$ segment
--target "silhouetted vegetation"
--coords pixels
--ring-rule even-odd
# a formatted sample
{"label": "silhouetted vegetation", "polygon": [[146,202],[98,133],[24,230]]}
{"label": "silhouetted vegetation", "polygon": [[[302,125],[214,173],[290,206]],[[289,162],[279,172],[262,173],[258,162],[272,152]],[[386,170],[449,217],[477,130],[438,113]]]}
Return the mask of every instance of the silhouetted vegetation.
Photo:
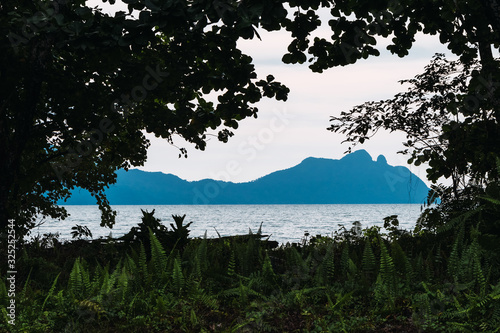
{"label": "silhouetted vegetation", "polygon": [[[500,19],[498,1],[311,1],[307,2],[283,1],[126,1],[130,13],[119,11],[110,16],[87,6],[84,0],[67,1],[1,1],[0,6],[0,90],[0,243],[2,250],[9,236],[17,236],[16,266],[16,299],[16,326],[9,326],[6,306],[10,298],[6,284],[7,263],[0,262],[0,330],[26,332],[265,332],[374,332],[496,332],[500,331],[500,120],[499,61],[493,55],[499,48]],[[410,52],[417,33],[436,35],[460,60],[448,61],[438,54],[422,74],[409,81],[411,88],[387,101],[369,102],[336,116],[330,130],[345,134],[349,142],[362,144],[380,129],[405,131],[409,164],[429,163],[428,179],[434,182],[429,204],[439,195],[440,204],[425,209],[412,232],[399,230],[396,216],[386,217],[384,234],[378,226],[362,229],[359,223],[330,237],[306,235],[301,243],[276,246],[260,233],[215,239],[189,238],[189,224],[184,224],[184,217],[175,216],[171,231],[147,211],[141,223],[122,238],[90,240],[91,231],[77,224],[72,231],[74,241],[62,242],[51,234],[23,243],[23,237],[33,228],[36,215],[64,218],[68,213],[56,203],[69,197],[71,190],[78,186],[89,191],[102,212],[101,226],[113,226],[115,215],[103,191],[116,180],[115,170],[144,164],[148,145],[144,130],[172,142],[176,134],[203,150],[211,130],[225,143],[243,119],[257,116],[255,104],[264,97],[286,101],[289,90],[269,75],[259,80],[251,58],[239,49],[237,41],[259,37],[257,27],[267,31],[286,30],[293,36],[282,61],[291,64],[308,62],[310,70],[319,72],[380,54],[377,37],[390,38],[386,49],[403,58]],[[331,38],[310,37],[321,25],[319,7],[328,8]],[[452,180],[452,186],[436,185],[442,177]],[[216,103],[208,101],[215,91],[218,96]],[[187,156],[186,150],[180,147],[180,156]]]}
{"label": "silhouetted vegetation", "polygon": [[[184,217],[174,216],[175,223],[169,231],[151,212],[143,211],[143,221],[122,239],[77,240],[61,243],[53,234],[38,238],[19,249],[18,304],[16,326],[7,326],[5,276],[0,281],[0,299],[2,307],[0,330],[12,329],[29,332],[201,332],[416,332],[420,331],[455,332],[497,331],[500,326],[500,241],[498,233],[490,233],[492,221],[498,223],[500,204],[497,197],[485,197],[484,203],[473,212],[455,216],[452,221],[438,220],[437,214],[424,214],[413,232],[399,230],[396,215],[385,219],[385,233],[378,226],[362,229],[358,222],[350,229],[343,228],[331,237],[305,235],[300,243],[277,245],[259,232],[237,237],[203,238],[188,238],[188,224],[183,224]],[[440,216],[448,218],[443,209]]]}

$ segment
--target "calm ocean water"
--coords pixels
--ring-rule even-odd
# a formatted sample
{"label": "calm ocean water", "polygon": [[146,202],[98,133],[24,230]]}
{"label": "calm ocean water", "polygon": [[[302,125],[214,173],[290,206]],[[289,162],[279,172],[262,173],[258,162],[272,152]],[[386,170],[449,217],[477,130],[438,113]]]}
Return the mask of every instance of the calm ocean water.
{"label": "calm ocean water", "polygon": [[86,226],[93,232],[93,237],[108,236],[111,232],[114,237],[118,237],[126,233],[134,226],[141,221],[141,209],[151,211],[155,208],[155,216],[161,219],[163,223],[169,227],[173,220],[171,215],[186,215],[185,222],[192,222],[190,237],[196,237],[203,236],[206,231],[209,238],[218,237],[217,232],[222,236],[245,234],[249,233],[249,227],[255,234],[262,223],[262,234],[271,235],[270,239],[283,243],[300,241],[306,231],[312,235],[330,235],[339,229],[339,223],[350,229],[354,221],[362,222],[362,228],[374,225],[383,226],[383,218],[390,215],[397,215],[400,222],[400,227],[409,230],[413,228],[421,210],[421,204],[371,204],[331,205],[158,205],[144,206],[124,205],[112,206],[117,212],[116,224],[112,229],[100,227],[100,212],[96,206],[65,206],[71,216],[64,221],[52,220],[45,220],[44,224],[32,231],[32,235],[59,232],[62,239],[71,239],[71,227],[77,224]]}

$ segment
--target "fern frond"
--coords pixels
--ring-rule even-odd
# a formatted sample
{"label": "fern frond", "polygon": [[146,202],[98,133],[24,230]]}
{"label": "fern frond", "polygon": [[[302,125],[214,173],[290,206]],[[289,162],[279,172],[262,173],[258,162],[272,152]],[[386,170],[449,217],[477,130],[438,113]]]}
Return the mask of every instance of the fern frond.
{"label": "fern frond", "polygon": [[174,290],[177,294],[180,294],[182,289],[183,289],[185,281],[182,271],[181,263],[179,258],[175,258],[174,260],[172,276],[172,283]]}
{"label": "fern frond", "polygon": [[148,269],[147,261],[147,257],[144,245],[141,241],[140,246],[140,247],[137,266],[139,275],[141,278],[141,286],[149,285],[150,281],[150,275]]}
{"label": "fern frond", "polygon": [[58,279],[60,275],[60,273],[59,273],[54,280],[51,287],[48,292],[47,295],[44,300],[42,304],[41,310],[39,311],[43,311],[47,302],[52,295],[55,289]]}
{"label": "fern frond", "polygon": [[324,297],[326,288],[321,286],[317,287],[306,288],[293,290],[292,290],[284,295],[283,300],[287,303],[291,305],[297,305],[300,307],[308,306],[306,304],[310,304],[311,298],[318,294]]}
{"label": "fern frond", "polygon": [[91,284],[90,273],[89,271],[87,261],[86,263],[85,259],[81,259],[80,262],[81,267],[80,272],[82,276],[83,289],[85,293],[89,292],[91,288]]}
{"label": "fern frond", "polygon": [[267,253],[266,254],[262,267],[262,275],[264,279],[265,279],[267,283],[274,284],[275,274],[273,270],[272,264],[270,259]]}
{"label": "fern frond", "polygon": [[217,310],[219,309],[219,305],[216,299],[211,296],[207,294],[201,294],[196,300],[201,303],[208,308],[215,310]]}
{"label": "fern frond", "polygon": [[218,293],[217,297],[227,298],[236,297],[240,296],[241,292],[240,288],[238,287],[234,288],[226,289]]}
{"label": "fern frond", "polygon": [[110,274],[105,274],[102,285],[100,289],[100,294],[103,295],[101,296],[110,294],[114,287],[117,279],[120,273],[121,261],[120,261],[114,271]]}
{"label": "fern frond", "polygon": [[409,260],[407,256],[397,241],[393,241],[391,245],[392,255],[397,273],[404,283],[405,283],[406,287],[410,287],[411,281],[414,278],[413,273],[413,269]]}
{"label": "fern frond", "polygon": [[235,255],[234,251],[231,251],[230,259],[228,265],[227,271],[227,275],[230,277],[232,277],[236,275],[236,266]]}
{"label": "fern frond", "polygon": [[349,270],[349,245],[347,241],[345,241],[342,250],[340,262],[341,270],[343,275],[346,276]]}
{"label": "fern frond", "polygon": [[463,224],[459,230],[455,238],[454,242],[452,246],[452,250],[449,257],[447,270],[449,275],[453,278],[456,284],[459,278],[459,274],[461,251],[462,244],[464,236],[464,232],[465,228]]}
{"label": "fern frond", "polygon": [[129,275],[125,267],[122,267],[121,272],[117,280],[117,287],[121,292],[122,303],[125,299],[126,294],[128,291],[129,279]]}
{"label": "fern frond", "polygon": [[328,247],[324,257],[319,267],[319,273],[320,285],[331,285],[335,277],[334,245],[330,244]]}
{"label": "fern frond", "polygon": [[149,231],[149,235],[151,251],[151,263],[153,267],[153,271],[156,277],[159,278],[163,275],[166,269],[167,265],[167,257],[166,253],[161,244],[150,228]]}
{"label": "fern frond", "polygon": [[241,270],[244,275],[249,276],[258,267],[257,265],[259,262],[260,257],[259,256],[259,246],[256,242],[255,238],[250,236],[246,244],[246,249],[244,253],[244,257],[241,263]]}
{"label": "fern frond", "polygon": [[219,309],[219,305],[217,301],[214,296],[206,292],[201,286],[199,281],[191,281],[190,283],[186,283],[187,297],[197,303],[201,303],[206,307],[215,310]]}
{"label": "fern frond", "polygon": [[76,258],[72,269],[70,273],[70,275],[68,283],[68,292],[74,296],[72,297],[80,297],[83,292],[84,285],[81,272],[82,269],[80,263],[80,257]]}
{"label": "fern frond", "polygon": [[338,296],[337,294],[337,299],[336,303],[331,306],[330,305],[330,310],[335,313],[336,312],[338,311],[349,302],[352,297],[353,292],[350,292],[343,295],[339,294]]}
{"label": "fern frond", "polygon": [[381,252],[380,262],[380,266],[379,270],[382,284],[384,284],[387,288],[390,293],[395,293],[397,284],[396,283],[396,272],[394,262],[387,249],[381,237],[379,240]]}
{"label": "fern frond", "polygon": [[83,300],[78,303],[78,304],[80,307],[90,312],[97,314],[98,318],[103,314],[105,313],[105,312],[99,303],[94,302],[89,300]]}
{"label": "fern frond", "polygon": [[363,252],[362,264],[361,265],[363,272],[368,273],[374,273],[376,269],[376,259],[371,246],[371,241],[367,238],[365,242],[365,244]]}
{"label": "fern frond", "polygon": [[477,208],[466,212],[457,217],[453,218],[448,222],[443,225],[437,229],[436,233],[443,233],[449,231],[453,229],[458,225],[463,225],[466,221],[470,219],[475,215],[480,213],[484,209],[483,206],[481,206]]}
{"label": "fern frond", "polygon": [[500,200],[490,197],[479,197],[490,202],[496,205],[500,205]]}
{"label": "fern frond", "polygon": [[355,276],[358,270],[357,266],[351,258],[349,258],[348,263],[348,278],[351,279]]}
{"label": "fern frond", "polygon": [[290,269],[300,278],[304,277],[305,276],[309,273],[309,268],[299,252],[297,250],[295,247],[291,247],[287,252],[288,258],[287,262],[291,265]]}
{"label": "fern frond", "polygon": [[123,265],[123,266],[131,275],[135,277],[138,271],[138,268],[135,262],[130,256],[128,253],[125,255],[125,259]]}
{"label": "fern frond", "polygon": [[93,277],[91,283],[90,291],[89,292],[93,295],[98,294],[101,285],[101,281],[103,274],[104,270],[102,266],[98,263],[96,263],[96,267],[94,271]]}
{"label": "fern frond", "polygon": [[487,282],[482,270],[481,265],[481,261],[480,246],[478,242],[477,237],[475,237],[471,245],[471,250],[473,257],[473,265],[474,277],[479,286],[481,296],[485,296]]}
{"label": "fern frond", "polygon": [[204,238],[200,243],[197,249],[196,248],[195,265],[195,274],[198,279],[202,279],[201,278],[205,273],[208,269],[209,265],[208,254],[208,247],[207,242],[208,242],[206,238]]}
{"label": "fern frond", "polygon": [[103,272],[100,281],[99,290],[96,299],[99,302],[101,302],[102,298],[106,295],[108,290],[110,289],[108,288],[109,282],[109,266],[106,266],[106,267]]}
{"label": "fern frond", "polygon": [[31,275],[32,271],[33,268],[30,268],[30,271],[27,278],[22,290],[20,294],[20,299],[23,300],[26,298],[26,294],[30,284]]}

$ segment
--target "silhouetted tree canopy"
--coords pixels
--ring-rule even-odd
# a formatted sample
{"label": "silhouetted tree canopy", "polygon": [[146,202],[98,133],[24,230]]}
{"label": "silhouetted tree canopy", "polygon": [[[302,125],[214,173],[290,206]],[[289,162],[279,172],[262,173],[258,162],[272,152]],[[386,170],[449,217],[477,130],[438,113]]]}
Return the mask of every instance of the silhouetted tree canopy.
{"label": "silhouetted tree canopy", "polygon": [[[476,62],[469,64],[463,64],[459,61],[447,61],[443,54],[437,54],[426,68],[424,73],[412,79],[400,81],[411,85],[407,91],[396,95],[393,99],[364,103],[332,119],[331,131],[343,133],[347,137],[346,141],[354,145],[365,142],[381,129],[405,132],[408,140],[402,144],[408,148],[401,152],[412,154],[408,162],[417,165],[428,162],[427,178],[436,183],[441,177],[452,178],[452,187],[455,197],[464,187],[485,185],[499,176],[496,166],[496,156],[500,156],[500,129],[498,122],[500,113],[496,101],[496,86],[490,77],[481,76],[481,66]],[[476,91],[470,91],[471,87],[475,87]]]}
{"label": "silhouetted tree canopy", "polygon": [[65,215],[65,211],[54,204],[67,196],[76,185],[92,192],[103,213],[102,225],[112,226],[115,217],[104,195],[104,189],[115,180],[115,170],[144,164],[148,145],[143,130],[170,141],[175,134],[204,150],[208,131],[214,130],[220,141],[227,141],[240,120],[257,116],[256,104],[263,96],[286,101],[288,89],[274,80],[272,75],[258,80],[251,57],[238,50],[236,43],[239,38],[254,38],[257,25],[269,30],[280,29],[276,16],[287,15],[281,4],[267,1],[243,4],[226,1],[126,1],[130,10],[139,11],[135,17],[122,11],[110,16],[87,6],[83,0],[31,1],[3,1],[0,5],[0,170],[0,193],[1,227],[6,227],[8,218],[15,218],[17,225],[29,228],[36,214],[55,217]]}
{"label": "silhouetted tree canopy", "polygon": [[[404,152],[411,153],[410,163],[418,164],[429,162],[428,179],[436,183],[440,177],[452,178],[451,194],[456,198],[464,188],[472,186],[480,188],[497,179],[496,158],[500,153],[499,65],[498,60],[493,57],[493,49],[498,51],[500,26],[500,4],[496,1],[434,1],[398,2],[392,15],[384,10],[380,12],[388,21],[372,21],[378,31],[384,31],[383,27],[387,27],[396,35],[389,49],[403,56],[411,46],[416,32],[439,35],[439,40],[460,58],[456,61],[448,61],[441,55],[436,55],[423,74],[401,82],[410,84],[410,88],[389,100],[376,102],[368,102],[332,118],[333,124],[328,128],[335,132],[346,133],[348,142],[361,144],[381,128],[392,131],[404,131],[409,139],[403,144],[408,148]],[[357,34],[362,37],[359,46],[367,52],[374,52],[364,33],[369,34],[370,29],[365,29]],[[370,14],[365,12],[364,18],[354,20],[358,26],[368,23]]]}

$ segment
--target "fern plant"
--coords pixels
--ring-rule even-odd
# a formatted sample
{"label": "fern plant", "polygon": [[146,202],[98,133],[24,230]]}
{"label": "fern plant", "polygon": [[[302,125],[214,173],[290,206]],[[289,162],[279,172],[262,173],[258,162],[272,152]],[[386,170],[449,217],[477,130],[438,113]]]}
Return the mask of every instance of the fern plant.
{"label": "fern plant", "polygon": [[383,302],[387,304],[389,308],[394,308],[395,301],[395,297],[399,294],[398,289],[397,279],[395,267],[393,260],[388,251],[386,247],[382,238],[380,236],[379,243],[381,252],[380,255],[380,263],[379,274],[377,278],[376,284],[375,295],[376,299]]}
{"label": "fern plant", "polygon": [[319,285],[324,286],[329,286],[333,284],[335,277],[335,250],[334,243],[328,244],[326,252],[318,268],[318,281]]}
{"label": "fern plant", "polygon": [[274,290],[278,287],[277,284],[277,277],[275,273],[274,272],[271,261],[268,254],[266,253],[262,266],[262,276],[264,281],[265,287],[264,289],[269,291]]}
{"label": "fern plant", "polygon": [[371,246],[371,241],[367,238],[365,242],[361,266],[363,272],[367,281],[370,281],[376,276],[377,262]]}
{"label": "fern plant", "polygon": [[344,240],[343,244],[340,261],[340,265],[341,271],[344,277],[348,279],[349,265],[349,259],[350,261],[349,252],[349,242]]}
{"label": "fern plant", "polygon": [[461,258],[464,239],[464,232],[466,226],[462,225],[457,232],[453,243],[452,248],[450,255],[448,259],[448,263],[447,272],[452,278],[455,283],[458,283],[460,274],[461,264]]}
{"label": "fern plant", "polygon": [[185,280],[182,270],[180,258],[178,256],[176,259],[175,257],[173,264],[173,268],[171,278],[173,291],[179,296],[184,286]]}
{"label": "fern plant", "polygon": [[100,285],[99,291],[97,296],[97,300],[101,300],[106,297],[106,298],[110,298],[111,294],[114,289],[116,280],[117,280],[119,270],[120,270],[121,263],[119,263],[113,272],[110,275],[108,269],[105,269],[105,270],[102,277],[102,281]]}
{"label": "fern plant", "polygon": [[208,250],[208,242],[205,236],[199,244],[195,251],[194,256],[194,274],[197,279],[201,279],[207,272],[209,267]]}
{"label": "fern plant", "polygon": [[478,241],[479,234],[478,230],[473,228],[471,231],[474,234],[471,236],[473,240],[470,247],[470,251],[472,256],[472,265],[473,275],[479,289],[479,296],[484,297],[486,292],[487,282],[481,266],[481,261],[482,257],[481,252],[481,248]]}
{"label": "fern plant", "polygon": [[295,247],[289,247],[285,249],[286,261],[287,266],[286,269],[287,273],[285,277],[285,281],[287,285],[293,289],[297,288],[310,278],[310,273],[309,268],[304,260],[301,255]]}
{"label": "fern plant", "polygon": [[147,262],[147,257],[145,248],[142,242],[140,243],[140,247],[139,254],[137,260],[137,276],[140,277],[140,285],[143,286],[149,285],[152,281],[151,282],[152,277],[149,273]]}
{"label": "fern plant", "polygon": [[247,286],[251,289],[263,294],[269,295],[279,293],[280,291],[276,274],[275,274],[270,260],[267,254],[262,264],[262,269],[254,272],[249,275],[247,282]]}
{"label": "fern plant", "polygon": [[161,244],[157,238],[151,230],[149,230],[149,237],[151,252],[151,259],[150,264],[151,266],[152,280],[155,284],[160,285],[166,281],[166,271],[168,263],[167,257],[166,253]]}
{"label": "fern plant", "polygon": [[391,244],[391,251],[394,264],[397,273],[398,281],[404,284],[405,291],[408,291],[412,284],[412,280],[414,279],[414,274],[412,266],[409,259],[405,253],[397,240],[394,240]]}
{"label": "fern plant", "polygon": [[230,259],[228,263],[227,271],[227,275],[230,277],[232,277],[236,275],[236,263],[234,251],[231,251],[231,254]]}
{"label": "fern plant", "polygon": [[86,293],[90,290],[90,277],[84,261],[79,256],[75,261],[69,277],[68,285],[67,289],[70,295],[75,299],[81,299],[85,298]]}
{"label": "fern plant", "polygon": [[47,295],[44,300],[41,307],[41,311],[43,311],[48,301],[52,296],[55,290],[60,273],[59,273],[54,280],[54,281],[51,286],[51,287],[48,292]]}

